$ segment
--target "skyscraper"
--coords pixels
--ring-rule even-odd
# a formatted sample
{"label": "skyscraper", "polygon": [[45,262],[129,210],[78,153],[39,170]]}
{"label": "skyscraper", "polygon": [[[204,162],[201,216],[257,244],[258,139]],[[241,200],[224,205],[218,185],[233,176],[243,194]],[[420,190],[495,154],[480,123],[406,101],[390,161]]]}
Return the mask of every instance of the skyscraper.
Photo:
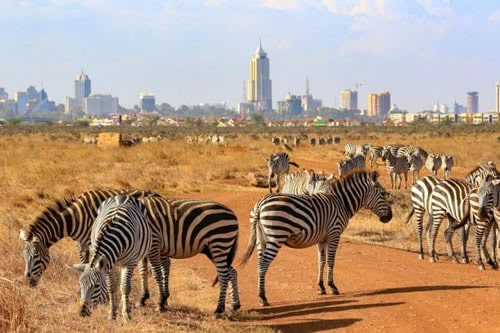
{"label": "skyscraper", "polygon": [[266,53],[263,49],[260,43],[258,48],[255,53],[254,57],[251,59],[250,70],[250,79],[248,82],[248,103],[253,104],[256,110],[272,110],[272,82],[270,79],[270,72],[269,59]]}
{"label": "skyscraper", "polygon": [[91,94],[91,81],[87,75],[82,71],[81,74],[78,75],[75,80],[75,99],[80,100],[82,100],[87,97]]}
{"label": "skyscraper", "polygon": [[340,109],[349,110],[358,110],[358,95],[357,90],[346,89],[341,91],[340,102]]}
{"label": "skyscraper", "polygon": [[373,117],[377,117],[381,119],[381,120],[387,117],[391,106],[391,97],[390,92],[386,91],[379,93],[370,93],[368,96],[368,105],[367,109],[368,113],[367,115]]}
{"label": "skyscraper", "polygon": [[139,99],[139,106],[142,112],[154,111],[156,108],[155,101],[155,97],[153,94],[147,93],[141,93]]}
{"label": "skyscraper", "polygon": [[467,104],[466,102],[467,112],[469,114],[474,114],[478,113],[478,93],[474,91],[472,92],[468,92],[467,95]]}

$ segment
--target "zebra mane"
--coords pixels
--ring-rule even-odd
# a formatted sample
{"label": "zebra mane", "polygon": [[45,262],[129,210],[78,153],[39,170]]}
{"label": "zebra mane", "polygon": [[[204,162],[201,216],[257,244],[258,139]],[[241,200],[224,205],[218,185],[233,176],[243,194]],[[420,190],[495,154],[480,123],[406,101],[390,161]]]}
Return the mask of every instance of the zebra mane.
{"label": "zebra mane", "polygon": [[60,213],[70,206],[73,203],[78,199],[76,197],[67,198],[59,199],[55,201],[49,206],[44,209],[41,214],[37,216],[34,223],[30,224],[28,228],[28,236],[32,237],[33,232],[40,228],[43,221],[50,220],[50,217]]}

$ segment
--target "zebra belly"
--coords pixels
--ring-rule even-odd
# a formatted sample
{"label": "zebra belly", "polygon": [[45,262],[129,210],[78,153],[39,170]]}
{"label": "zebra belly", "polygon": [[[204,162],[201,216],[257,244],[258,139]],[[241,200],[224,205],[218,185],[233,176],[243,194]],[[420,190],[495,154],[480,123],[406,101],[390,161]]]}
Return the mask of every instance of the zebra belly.
{"label": "zebra belly", "polygon": [[318,234],[314,237],[306,237],[306,231],[302,231],[289,237],[285,243],[286,246],[293,248],[307,248],[315,245],[321,242],[327,241],[325,237],[318,237]]}

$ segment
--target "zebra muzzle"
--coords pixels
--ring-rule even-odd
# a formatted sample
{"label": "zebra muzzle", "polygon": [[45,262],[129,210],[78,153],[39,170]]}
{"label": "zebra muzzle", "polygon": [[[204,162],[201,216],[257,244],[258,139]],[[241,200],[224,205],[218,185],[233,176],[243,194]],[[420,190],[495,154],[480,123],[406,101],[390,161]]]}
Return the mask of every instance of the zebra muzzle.
{"label": "zebra muzzle", "polygon": [[81,305],[80,311],[79,313],[81,317],[90,317],[90,316],[92,312],[90,304],[86,302],[82,302]]}

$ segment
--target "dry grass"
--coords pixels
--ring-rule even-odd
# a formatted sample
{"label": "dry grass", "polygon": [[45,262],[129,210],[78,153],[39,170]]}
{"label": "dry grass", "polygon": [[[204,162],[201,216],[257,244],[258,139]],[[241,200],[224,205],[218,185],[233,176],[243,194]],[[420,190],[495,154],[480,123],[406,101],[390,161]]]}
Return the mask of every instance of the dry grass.
{"label": "dry grass", "polygon": [[[187,145],[180,134],[159,142],[128,147],[103,148],[82,145],[78,135],[60,132],[54,133],[0,134],[0,163],[3,172],[0,195],[0,215],[3,219],[0,229],[0,250],[2,254],[0,266],[0,331],[30,332],[81,331],[105,332],[115,330],[117,326],[124,332],[168,331],[173,332],[277,332],[267,327],[253,325],[252,321],[259,319],[256,313],[243,311],[217,320],[212,314],[219,288],[209,288],[212,277],[191,267],[188,260],[177,262],[172,274],[170,309],[167,314],[154,314],[152,300],[146,309],[133,311],[133,322],[125,325],[107,320],[107,309],[100,307],[90,319],[77,317],[77,274],[65,268],[65,264],[78,261],[72,240],[61,241],[51,249],[52,262],[38,289],[30,290],[22,283],[23,268],[22,243],[18,239],[18,230],[28,225],[44,208],[55,200],[96,188],[146,188],[167,196],[184,195],[196,192],[225,191],[258,191],[248,186],[247,174],[251,172],[267,173],[263,158],[278,149],[270,144],[270,133],[231,133],[228,147],[217,147],[210,145]],[[290,153],[292,160],[299,162],[301,167],[330,172],[335,171],[337,162],[341,157],[344,144],[348,142],[382,144],[392,143],[419,144],[429,152],[451,153],[455,158],[454,177],[462,177],[480,161],[500,161],[499,132],[443,135],[432,133],[367,132],[363,130],[346,130],[335,134],[342,138],[341,144],[314,148],[306,144]],[[416,251],[416,238],[413,226],[402,223],[409,206],[408,192],[390,191],[393,203],[394,221],[386,225],[379,223],[371,213],[362,211],[352,220],[343,237]],[[381,181],[387,187],[389,183],[385,169],[380,165]],[[421,175],[428,174],[424,169]]]}

